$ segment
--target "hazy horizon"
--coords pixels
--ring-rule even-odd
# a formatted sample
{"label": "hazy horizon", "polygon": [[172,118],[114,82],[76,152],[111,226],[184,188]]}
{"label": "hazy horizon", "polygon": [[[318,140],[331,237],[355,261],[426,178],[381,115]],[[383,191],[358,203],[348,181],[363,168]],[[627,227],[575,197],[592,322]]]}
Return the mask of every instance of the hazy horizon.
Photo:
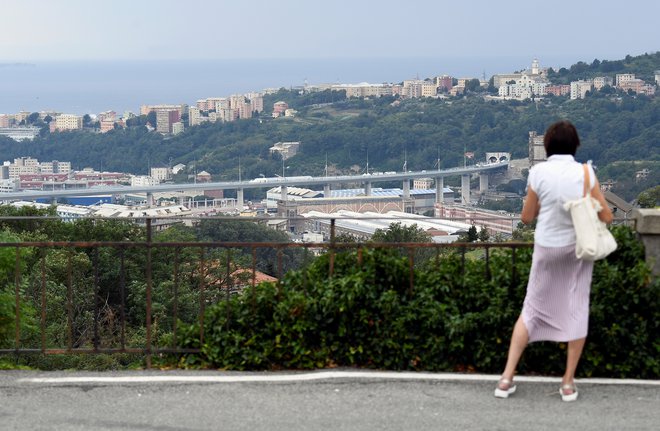
{"label": "hazy horizon", "polygon": [[382,0],[376,5],[370,0],[336,0],[332,3],[318,4],[303,0],[253,0],[249,2],[192,0],[182,3],[177,0],[115,0],[111,7],[99,9],[87,0],[60,0],[56,2],[44,2],[40,0],[4,0],[0,24],[0,62],[35,62],[47,60],[153,60],[184,59],[188,60],[314,58],[347,58],[417,57],[440,53],[448,57],[519,56],[566,56],[570,58],[616,58],[656,51],[660,33],[657,18],[660,14],[660,3],[653,1],[636,2],[637,7],[621,8],[608,7],[599,0],[556,0],[550,5],[538,6],[523,0],[465,0],[459,4],[445,0]]}

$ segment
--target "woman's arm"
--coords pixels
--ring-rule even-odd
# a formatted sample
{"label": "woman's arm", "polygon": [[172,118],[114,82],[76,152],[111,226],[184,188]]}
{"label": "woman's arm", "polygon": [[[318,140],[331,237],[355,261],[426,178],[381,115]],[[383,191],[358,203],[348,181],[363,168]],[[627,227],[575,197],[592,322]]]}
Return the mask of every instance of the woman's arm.
{"label": "woman's arm", "polygon": [[540,209],[539,201],[537,195],[529,185],[527,195],[525,199],[524,204],[521,215],[521,221],[525,224],[529,224],[538,216]]}
{"label": "woman's arm", "polygon": [[595,185],[591,192],[592,197],[597,200],[600,204],[602,208],[598,215],[599,219],[606,224],[610,224],[613,220],[613,215],[600,189],[600,186],[597,180]]}

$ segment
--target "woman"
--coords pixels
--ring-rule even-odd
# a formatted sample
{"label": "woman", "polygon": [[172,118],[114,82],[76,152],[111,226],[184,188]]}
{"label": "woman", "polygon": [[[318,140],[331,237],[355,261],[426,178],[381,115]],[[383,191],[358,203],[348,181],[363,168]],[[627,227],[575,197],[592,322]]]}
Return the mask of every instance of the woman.
{"label": "woman", "polygon": [[[577,259],[575,253],[575,234],[570,213],[562,208],[565,202],[582,197],[585,178],[583,165],[575,161],[574,156],[580,143],[576,128],[568,121],[560,121],[550,126],[544,135],[544,145],[548,160],[535,166],[529,171],[528,190],[521,216],[522,223],[528,224],[538,217],[535,233],[532,263],[526,295],[521,314],[514,327],[506,366],[495,392],[495,397],[504,398],[515,392],[514,375],[519,360],[527,344],[536,341],[568,342],[566,368],[559,391],[563,401],[573,401],[577,399],[578,392],[574,382],[575,371],[584,346],[588,328],[589,298],[593,262]],[[591,195],[600,202],[602,209],[598,215],[601,221],[609,224],[612,220],[612,214],[604,199],[592,167],[588,165]]]}

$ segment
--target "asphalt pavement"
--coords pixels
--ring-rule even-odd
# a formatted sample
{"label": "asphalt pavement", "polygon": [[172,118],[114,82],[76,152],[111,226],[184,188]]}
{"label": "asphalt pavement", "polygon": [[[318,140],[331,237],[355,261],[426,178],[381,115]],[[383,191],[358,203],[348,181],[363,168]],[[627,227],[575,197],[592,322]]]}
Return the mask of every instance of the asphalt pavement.
{"label": "asphalt pavement", "polygon": [[425,373],[366,372],[354,370],[328,370],[317,372],[238,373],[214,371],[141,371],[92,373],[68,372],[0,371],[0,429],[7,430],[403,430],[660,430],[660,381],[578,379],[579,399],[572,403],[562,402],[558,394],[559,378],[517,377],[517,393],[505,400],[494,398],[493,392],[498,376]]}

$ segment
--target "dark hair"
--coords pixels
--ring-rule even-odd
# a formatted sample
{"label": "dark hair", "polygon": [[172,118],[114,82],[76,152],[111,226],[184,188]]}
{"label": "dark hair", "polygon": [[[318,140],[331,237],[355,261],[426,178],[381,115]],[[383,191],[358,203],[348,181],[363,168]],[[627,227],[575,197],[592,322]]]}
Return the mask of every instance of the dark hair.
{"label": "dark hair", "polygon": [[580,144],[580,140],[576,129],[574,125],[568,121],[564,120],[555,123],[548,127],[544,136],[544,146],[547,157],[557,154],[569,154],[574,156]]}

